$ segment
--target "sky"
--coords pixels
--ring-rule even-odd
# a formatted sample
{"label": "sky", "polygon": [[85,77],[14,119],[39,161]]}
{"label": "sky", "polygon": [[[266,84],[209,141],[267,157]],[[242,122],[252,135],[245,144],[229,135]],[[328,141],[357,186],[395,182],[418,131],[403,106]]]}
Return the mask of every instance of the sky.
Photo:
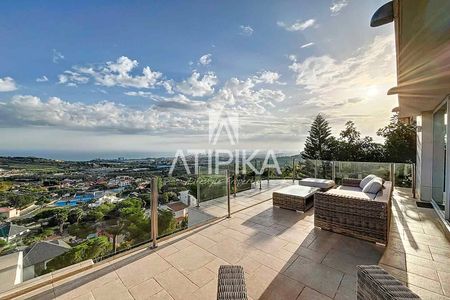
{"label": "sky", "polygon": [[[51,156],[57,153],[83,153],[97,157],[103,153],[167,153],[180,149],[206,149],[214,147],[248,149],[273,149],[281,151],[301,151],[312,120],[319,113],[324,114],[337,135],[347,120],[353,120],[362,133],[376,138],[376,130],[387,124],[398,98],[387,95],[386,91],[395,85],[395,48],[392,24],[375,28],[369,26],[371,16],[385,1],[370,0],[262,1],[18,1],[1,1],[0,37],[0,155],[34,155]],[[231,115],[239,117],[239,144],[230,146],[223,137],[216,146],[208,143],[209,114]]]}

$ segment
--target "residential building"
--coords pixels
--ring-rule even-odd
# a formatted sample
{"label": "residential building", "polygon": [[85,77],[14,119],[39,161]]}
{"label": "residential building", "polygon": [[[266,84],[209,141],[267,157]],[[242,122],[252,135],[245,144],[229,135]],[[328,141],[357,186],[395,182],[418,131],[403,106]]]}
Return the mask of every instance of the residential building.
{"label": "residential building", "polygon": [[29,232],[30,231],[27,227],[17,225],[10,222],[7,222],[0,225],[0,239],[2,239],[9,242],[15,239],[20,236],[22,236]]}
{"label": "residential building", "polygon": [[172,202],[167,204],[162,207],[167,208],[173,213],[174,217],[179,223],[183,221],[188,215],[188,206],[182,202],[180,201],[175,201],[177,202]]}
{"label": "residential building", "polygon": [[0,216],[2,216],[7,219],[13,218],[15,217],[19,217],[20,215],[20,209],[18,209],[10,207],[0,207]]}
{"label": "residential building", "polygon": [[42,271],[47,269],[47,263],[56,257],[63,254],[71,249],[70,245],[61,240],[53,240],[51,241],[45,241],[39,242],[28,248],[24,251],[23,260],[23,280],[28,280],[42,273]]}
{"label": "residential building", "polygon": [[450,215],[450,154],[447,150],[450,146],[448,135],[450,131],[450,125],[448,121],[448,112],[450,104],[450,1],[446,0],[417,0],[413,1],[401,0],[395,0],[386,4],[375,13],[371,21],[371,26],[378,26],[394,21],[397,65],[397,86],[390,89],[387,94],[397,94],[399,106],[395,109],[400,118],[407,119],[417,124],[416,192],[420,200],[431,203],[448,227]]}

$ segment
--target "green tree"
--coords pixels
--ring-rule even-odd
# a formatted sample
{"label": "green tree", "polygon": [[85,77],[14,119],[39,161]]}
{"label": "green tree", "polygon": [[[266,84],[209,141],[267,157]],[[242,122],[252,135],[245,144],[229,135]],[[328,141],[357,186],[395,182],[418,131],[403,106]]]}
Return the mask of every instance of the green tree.
{"label": "green tree", "polygon": [[0,182],[0,192],[5,192],[10,190],[13,185],[12,184],[10,181],[4,181]]}
{"label": "green tree", "polygon": [[139,224],[145,223],[146,218],[144,212],[142,208],[142,201],[137,198],[129,198],[124,200],[115,206],[108,214],[105,218],[105,231],[112,235],[113,239],[113,250],[115,253],[117,246],[117,238],[120,234],[124,234],[130,239],[132,239],[132,235],[130,234],[130,230],[133,231],[135,237],[137,235],[136,233],[141,227],[136,225]]}
{"label": "green tree", "polygon": [[346,122],[344,130],[341,131],[340,136],[338,142],[338,150],[336,156],[336,160],[347,161],[357,161],[374,162],[383,160],[383,147],[380,143],[375,143],[371,137],[367,136],[361,138],[361,134],[356,127],[353,121]]}
{"label": "green tree", "polygon": [[0,253],[4,252],[3,251],[3,250],[8,248],[8,242],[2,239],[0,239]]}
{"label": "green tree", "polygon": [[38,196],[36,200],[36,204],[42,206],[45,204],[50,203],[50,200],[48,199],[49,198],[43,195],[39,195],[41,196]]}
{"label": "green tree", "polygon": [[69,211],[68,220],[70,224],[74,224],[76,223],[78,224],[82,218],[84,213],[82,209],[78,208],[74,208]]}
{"label": "green tree", "polygon": [[415,163],[416,159],[416,126],[411,124],[406,123],[400,120],[396,113],[391,119],[389,124],[377,131],[377,135],[381,136],[385,138],[384,147],[384,153],[386,161],[401,163]]}
{"label": "green tree", "polygon": [[107,237],[97,237],[84,242],[74,247],[67,252],[55,258],[47,263],[46,273],[54,271],[83,261],[88,259],[92,259],[103,256],[109,253],[112,247],[110,242],[108,241]]}
{"label": "green tree", "polygon": [[178,197],[176,193],[174,192],[168,191],[170,192],[164,192],[161,197],[161,203],[164,204],[174,201],[178,201]]}
{"label": "green tree", "polygon": [[305,159],[330,160],[332,159],[333,150],[331,146],[333,146],[331,133],[331,129],[327,120],[319,113],[314,120],[312,124],[309,132],[309,136],[306,138],[304,150],[301,156]]}
{"label": "green tree", "polygon": [[66,209],[62,209],[58,211],[57,211],[54,217],[59,227],[59,230],[62,235],[63,231],[64,225],[68,218],[68,214],[69,214],[67,210]]}
{"label": "green tree", "polygon": [[177,229],[177,223],[173,216],[172,212],[168,210],[158,210],[158,232],[159,236],[169,234],[173,232]]}

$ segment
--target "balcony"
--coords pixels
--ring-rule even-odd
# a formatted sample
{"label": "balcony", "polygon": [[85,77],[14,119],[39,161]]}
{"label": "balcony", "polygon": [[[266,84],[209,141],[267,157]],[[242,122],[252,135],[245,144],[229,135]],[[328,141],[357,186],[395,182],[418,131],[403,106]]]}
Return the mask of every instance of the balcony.
{"label": "balcony", "polygon": [[[156,249],[149,249],[148,244],[132,251],[96,263],[83,265],[84,271],[75,274],[63,269],[36,279],[1,296],[22,299],[216,299],[218,267],[223,264],[241,264],[245,271],[249,299],[356,299],[356,265],[378,264],[424,299],[450,299],[450,243],[446,238],[434,210],[416,207],[416,200],[411,197],[411,189],[395,188],[392,202],[392,216],[388,247],[321,230],[314,227],[314,209],[301,213],[272,207],[271,192],[293,183],[287,179],[262,183],[261,190],[255,188],[238,194],[231,201],[232,218],[220,218],[211,222],[163,239]],[[227,210],[222,200],[197,209],[197,214],[218,215]],[[39,288],[23,294],[32,285]]]}

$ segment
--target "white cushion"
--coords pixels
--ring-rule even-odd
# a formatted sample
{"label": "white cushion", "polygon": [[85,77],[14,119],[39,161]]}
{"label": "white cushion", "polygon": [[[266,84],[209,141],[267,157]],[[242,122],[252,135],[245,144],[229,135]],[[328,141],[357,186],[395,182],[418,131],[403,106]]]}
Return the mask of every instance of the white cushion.
{"label": "white cushion", "polygon": [[362,199],[366,200],[370,200],[369,201],[374,199],[376,195],[368,193],[365,193],[361,191],[348,190],[338,189],[331,189],[326,192],[326,194],[329,194],[338,196],[342,196],[353,197]]}
{"label": "white cushion", "polygon": [[382,188],[383,184],[382,179],[378,177],[376,177],[374,178],[366,184],[362,191],[365,193],[377,194]]}
{"label": "white cushion", "polygon": [[373,174],[370,174],[368,175],[364,178],[361,180],[360,184],[360,188],[363,189],[364,189],[364,188],[373,178],[377,177],[377,176]]}
{"label": "white cushion", "polygon": [[299,184],[305,186],[316,187],[322,189],[328,189],[334,186],[335,186],[335,182],[332,180],[323,179],[311,178],[306,178],[299,181]]}
{"label": "white cushion", "polygon": [[358,187],[348,186],[341,185],[336,188],[338,190],[342,190],[351,191],[362,192],[362,189]]}

